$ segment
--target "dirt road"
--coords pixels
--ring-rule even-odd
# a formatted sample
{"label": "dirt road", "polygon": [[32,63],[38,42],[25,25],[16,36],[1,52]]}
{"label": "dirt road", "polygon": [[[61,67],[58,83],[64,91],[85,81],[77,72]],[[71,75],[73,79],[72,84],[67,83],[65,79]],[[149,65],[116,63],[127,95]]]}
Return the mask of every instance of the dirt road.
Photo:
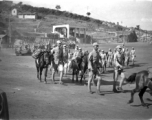
{"label": "dirt road", "polygon": [[[63,80],[66,83],[63,85],[55,84],[51,84],[51,76],[48,72],[48,84],[41,83],[37,80],[36,75],[36,71],[35,67],[34,60],[31,56],[15,56],[13,49],[3,49],[0,53],[0,89],[6,92],[8,100],[10,119],[18,120],[27,119],[62,119],[69,120],[80,119],[84,120],[95,119],[148,119],[152,118],[152,98],[149,93],[145,93],[144,98],[145,102],[150,104],[149,109],[142,107],[139,99],[137,94],[135,94],[135,99],[133,104],[129,105],[127,103],[130,98],[130,90],[134,89],[135,84],[127,84],[122,87],[127,92],[123,93],[112,93],[112,68],[108,68],[108,73],[103,74],[103,79],[101,84],[101,90],[104,95],[90,94],[87,91],[87,86],[74,83],[71,82],[71,76],[65,76]],[[126,45],[130,50],[132,46],[134,46],[137,54],[136,62],[134,67],[130,66],[129,68],[125,69],[126,75],[128,77],[131,73],[146,69],[147,67],[152,66],[152,45],[141,44],[137,44],[128,44]],[[100,47],[105,50],[108,50],[109,47],[113,48],[117,45],[111,45],[105,44]],[[87,46],[84,48],[91,50],[91,47]],[[56,81],[60,80],[56,75]],[[92,89],[95,91],[96,89],[93,85]]]}

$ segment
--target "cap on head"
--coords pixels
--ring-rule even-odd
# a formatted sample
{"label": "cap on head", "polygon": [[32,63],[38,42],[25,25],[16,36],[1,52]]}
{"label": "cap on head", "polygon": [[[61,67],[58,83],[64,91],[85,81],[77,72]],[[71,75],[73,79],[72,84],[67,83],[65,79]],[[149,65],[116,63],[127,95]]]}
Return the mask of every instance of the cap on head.
{"label": "cap on head", "polygon": [[59,40],[58,39],[57,44],[61,44],[61,41]]}
{"label": "cap on head", "polygon": [[79,50],[82,50],[82,48],[79,48]]}
{"label": "cap on head", "polygon": [[54,44],[51,46],[55,47],[57,45]]}
{"label": "cap on head", "polygon": [[64,43],[63,47],[67,47],[66,46]]}
{"label": "cap on head", "polygon": [[116,49],[118,49],[122,48],[119,44],[118,46],[117,44]]}
{"label": "cap on head", "polygon": [[96,42],[92,44],[94,45],[92,46],[98,46],[98,43]]}

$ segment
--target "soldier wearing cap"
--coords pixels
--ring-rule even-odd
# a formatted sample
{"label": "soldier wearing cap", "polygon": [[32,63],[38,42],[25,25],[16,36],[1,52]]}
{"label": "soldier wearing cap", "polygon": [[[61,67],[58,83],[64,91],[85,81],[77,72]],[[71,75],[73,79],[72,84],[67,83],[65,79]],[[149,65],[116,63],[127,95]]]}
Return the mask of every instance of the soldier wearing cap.
{"label": "soldier wearing cap", "polygon": [[[76,48],[75,52],[72,58],[73,61],[74,59],[77,64],[79,68],[80,71],[81,67],[80,69],[81,59],[83,55],[82,48]],[[78,50],[77,51],[77,49],[78,49]]]}
{"label": "soldier wearing cap", "polygon": [[101,58],[98,51],[98,44],[97,43],[93,43],[93,50],[89,53],[88,60],[88,67],[89,73],[88,86],[88,90],[90,93],[94,93],[91,91],[91,82],[93,81],[94,82],[95,77],[96,77],[98,81],[97,84],[97,93],[100,94],[100,85],[101,77],[99,72],[99,68],[100,64],[99,62],[101,59]]}
{"label": "soldier wearing cap", "polygon": [[130,57],[130,53],[128,49],[129,48],[126,48],[125,53],[125,65],[128,66],[129,64]]}
{"label": "soldier wearing cap", "polygon": [[[122,47],[119,45],[116,47],[117,51],[114,56],[114,76],[113,91],[116,92],[117,92],[117,90],[122,91],[123,91],[122,86],[123,82],[125,79],[125,75],[123,71],[122,55],[122,51],[121,53]],[[118,80],[119,74],[121,77],[121,81],[120,79],[119,87],[116,89],[116,83]]]}
{"label": "soldier wearing cap", "polygon": [[122,47],[122,51],[121,49],[122,55],[122,64],[125,65],[125,44],[123,42]]}
{"label": "soldier wearing cap", "polygon": [[105,73],[106,71],[106,67],[107,57],[103,49],[100,53],[102,65],[102,70],[103,68],[102,72]]}
{"label": "soldier wearing cap", "polygon": [[78,51],[79,50],[79,46],[77,45],[76,44],[75,51]]}
{"label": "soldier wearing cap", "polygon": [[55,72],[58,72],[59,70],[60,74],[60,83],[59,81],[60,85],[62,83],[63,71],[63,50],[61,41],[57,41],[57,46],[52,49],[51,52],[53,54],[53,58],[54,58],[52,62],[52,80],[54,83]]}
{"label": "soldier wearing cap", "polygon": [[63,48],[63,56],[64,68],[65,75],[67,73],[67,69],[68,65],[67,67],[68,61],[68,52],[69,52],[66,45],[64,43]]}
{"label": "soldier wearing cap", "polygon": [[131,59],[132,63],[133,66],[134,64],[134,60],[136,56],[135,54],[135,50],[133,46],[132,49],[130,52]]}
{"label": "soldier wearing cap", "polygon": [[108,63],[110,68],[112,65],[113,57],[113,53],[111,49],[112,48],[109,48],[108,55]]}

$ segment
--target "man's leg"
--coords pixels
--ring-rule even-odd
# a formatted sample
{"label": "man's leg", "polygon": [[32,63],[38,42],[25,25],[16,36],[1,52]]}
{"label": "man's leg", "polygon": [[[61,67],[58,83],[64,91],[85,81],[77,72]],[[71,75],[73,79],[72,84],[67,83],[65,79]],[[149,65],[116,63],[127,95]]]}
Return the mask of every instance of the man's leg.
{"label": "man's leg", "polygon": [[123,91],[122,86],[123,83],[125,79],[125,75],[122,71],[121,76],[121,80],[120,80],[118,89],[121,91]]}
{"label": "man's leg", "polygon": [[89,75],[88,84],[88,90],[91,94],[92,93],[91,88],[91,83],[93,79],[93,73],[90,69],[89,71]]}
{"label": "man's leg", "polygon": [[114,70],[113,80],[114,78],[113,85],[113,92],[117,92],[116,86],[118,79],[118,70]]}
{"label": "man's leg", "polygon": [[57,67],[57,65],[56,64],[52,62],[52,82],[55,83],[55,79],[53,78],[55,78],[55,74]]}
{"label": "man's leg", "polygon": [[55,79],[54,81],[55,75],[55,71],[56,70],[52,69],[52,82],[55,83]]}
{"label": "man's leg", "polygon": [[60,74],[60,80],[59,84],[60,84],[64,83],[62,81],[63,75],[63,71],[61,71]]}
{"label": "man's leg", "polygon": [[[63,83],[62,80],[64,72],[64,65],[63,64],[59,64],[58,66],[57,64],[57,69],[60,73],[60,77],[59,84],[62,84]],[[60,69],[59,67],[60,65]]]}
{"label": "man's leg", "polygon": [[98,75],[97,78],[97,93],[100,94],[100,88],[101,80],[102,80],[100,75]]}

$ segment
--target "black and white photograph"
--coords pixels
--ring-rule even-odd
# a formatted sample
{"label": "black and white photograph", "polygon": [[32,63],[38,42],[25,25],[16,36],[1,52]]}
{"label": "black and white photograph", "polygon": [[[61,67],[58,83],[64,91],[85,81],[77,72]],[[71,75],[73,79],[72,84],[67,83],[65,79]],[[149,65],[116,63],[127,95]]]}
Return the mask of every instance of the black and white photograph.
{"label": "black and white photograph", "polygon": [[0,0],[0,119],[3,120],[152,120],[152,0]]}

